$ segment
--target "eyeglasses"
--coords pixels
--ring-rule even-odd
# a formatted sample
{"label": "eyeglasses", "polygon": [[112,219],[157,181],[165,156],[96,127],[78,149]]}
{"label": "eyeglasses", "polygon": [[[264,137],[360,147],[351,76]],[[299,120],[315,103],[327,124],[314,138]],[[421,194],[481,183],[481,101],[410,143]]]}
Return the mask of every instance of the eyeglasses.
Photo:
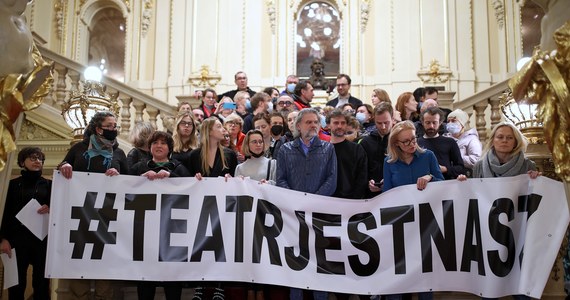
{"label": "eyeglasses", "polygon": [[188,127],[192,127],[194,126],[193,122],[191,122],[181,121],[179,124],[179,126]]}
{"label": "eyeglasses", "polygon": [[415,137],[414,138],[407,140],[401,141],[397,141],[400,143],[404,145],[405,146],[409,146],[413,143],[415,145],[417,141]]}
{"label": "eyeglasses", "polygon": [[263,145],[264,143],[264,141],[262,140],[250,140],[249,143],[251,143],[255,145]]}
{"label": "eyeglasses", "polygon": [[292,105],[294,103],[287,101],[283,101],[281,102],[277,102],[277,104],[278,106],[287,107]]}
{"label": "eyeglasses", "polygon": [[355,114],[355,110],[349,109],[348,109],[344,111],[345,113],[354,114]]}
{"label": "eyeglasses", "polygon": [[234,121],[227,121],[225,124],[229,126],[239,126],[240,124]]}
{"label": "eyeglasses", "polygon": [[120,130],[120,126],[116,125],[112,126],[108,125],[110,126],[100,126],[101,129],[111,130],[115,131],[113,130]]}
{"label": "eyeglasses", "polygon": [[29,160],[33,162],[38,161],[43,163],[44,161],[44,159],[40,156],[34,155],[32,155],[26,158],[30,159]]}

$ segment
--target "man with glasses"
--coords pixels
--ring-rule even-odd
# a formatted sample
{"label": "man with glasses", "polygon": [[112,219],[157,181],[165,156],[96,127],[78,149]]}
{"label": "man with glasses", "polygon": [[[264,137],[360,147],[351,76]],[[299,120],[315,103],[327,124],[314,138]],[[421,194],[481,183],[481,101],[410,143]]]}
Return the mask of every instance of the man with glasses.
{"label": "man with glasses", "polygon": [[293,111],[296,110],[296,106],[294,105],[294,101],[292,97],[288,95],[281,95],[277,100],[276,104],[275,111],[280,113],[284,116],[283,117],[287,118],[288,114]]}
{"label": "man with glasses", "polygon": [[192,111],[195,121],[199,124],[197,125],[201,124],[204,119],[204,112],[200,109],[193,109]]}
{"label": "man with glasses", "polygon": [[345,104],[350,103],[354,108],[358,107],[363,104],[362,101],[350,95],[349,91],[351,86],[351,79],[348,75],[344,74],[338,74],[336,81],[336,86],[338,94],[338,97],[326,103],[326,105],[337,108],[341,107]]}
{"label": "man with glasses", "polygon": [[381,102],[374,110],[374,121],[376,126],[376,130],[372,131],[369,135],[364,137],[360,142],[367,155],[368,161],[369,198],[370,197],[377,195],[381,192],[383,173],[384,160],[386,156],[389,136],[394,122],[393,119],[393,108],[390,102]]}
{"label": "man with glasses", "polygon": [[423,148],[431,150],[435,155],[438,161],[442,173],[445,179],[456,179],[458,175],[466,174],[467,170],[464,166],[460,150],[454,139],[440,135],[438,131],[443,119],[444,113],[442,110],[437,107],[428,107],[422,114],[420,120],[425,133],[418,140],[418,145]]}
{"label": "man with glasses", "polygon": [[235,83],[237,87],[235,90],[228,91],[220,95],[218,95],[218,101],[219,101],[224,97],[228,97],[233,100],[237,92],[241,91],[245,91],[246,92],[252,97],[257,92],[255,92],[248,87],[248,79],[246,73],[242,71],[238,71],[234,76],[235,79]]}

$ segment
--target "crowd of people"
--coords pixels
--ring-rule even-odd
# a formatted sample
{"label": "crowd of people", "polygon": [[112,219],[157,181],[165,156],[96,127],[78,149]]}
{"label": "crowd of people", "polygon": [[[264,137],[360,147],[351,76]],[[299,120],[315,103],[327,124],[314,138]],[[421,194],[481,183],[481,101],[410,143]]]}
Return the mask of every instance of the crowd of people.
{"label": "crowd of people", "polygon": [[[347,74],[339,74],[336,80],[337,97],[321,108],[312,106],[314,94],[311,82],[289,75],[283,91],[270,87],[261,92],[254,92],[248,87],[247,74],[239,72],[235,74],[236,89],[219,95],[212,88],[196,92],[201,102],[197,108],[186,102],[180,104],[174,126],[166,131],[157,131],[149,122],[136,124],[130,135],[133,149],[126,155],[117,143],[118,128],[116,116],[105,110],[94,115],[85,131],[84,140],[73,145],[58,168],[64,178],[71,178],[74,172],[94,172],[114,176],[122,174],[142,176],[152,180],[174,177],[194,177],[199,180],[205,177],[247,177],[262,183],[303,192],[350,199],[367,199],[401,185],[414,184],[419,191],[428,188],[429,182],[443,180],[465,180],[470,177],[503,177],[528,173],[532,179],[540,175],[533,162],[524,157],[526,141],[518,129],[509,123],[495,125],[483,150],[476,130],[469,127],[469,115],[461,110],[450,111],[438,107],[438,90],[428,87],[402,93],[394,104],[385,90],[375,88],[368,105],[350,94],[351,80]],[[10,248],[18,247],[18,267],[20,271],[20,283],[9,290],[10,299],[23,299],[26,269],[30,263],[34,269],[33,287],[35,299],[48,299],[49,282],[43,277],[46,243],[33,235],[14,217],[29,200],[36,199],[42,205],[37,214],[49,213],[51,181],[40,176],[45,157],[40,148],[25,148],[18,154],[18,162],[22,169],[22,176],[11,181],[0,234],[0,251],[10,254]],[[194,300],[210,297],[216,299],[303,299],[304,290],[293,288],[214,283],[206,288],[195,286]],[[182,283],[141,281],[138,285],[139,299],[153,299],[156,286],[164,286],[166,299],[181,299]],[[328,291],[310,291],[315,299],[328,299]],[[433,299],[433,293],[419,293],[419,299]],[[384,295],[384,299],[403,299],[406,295]],[[349,295],[336,293],[336,299],[348,299]],[[371,297],[362,295],[360,300]]]}

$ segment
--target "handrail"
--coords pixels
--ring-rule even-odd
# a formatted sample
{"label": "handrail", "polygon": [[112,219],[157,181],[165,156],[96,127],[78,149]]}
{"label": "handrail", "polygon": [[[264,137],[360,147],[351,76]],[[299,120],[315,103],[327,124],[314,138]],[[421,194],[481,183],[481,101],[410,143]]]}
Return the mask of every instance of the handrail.
{"label": "handrail", "polygon": [[460,109],[465,110],[483,102],[498,95],[500,95],[508,89],[508,80],[511,78],[508,78],[489,87],[462,100],[453,103],[453,109]]}
{"label": "handrail", "polygon": [[[138,100],[149,106],[156,108],[165,113],[170,114],[174,113],[175,107],[161,100],[143,92],[126,84],[104,75],[102,78],[102,83],[108,87],[121,92],[121,93]],[[77,72],[81,75],[86,68],[87,67],[75,61],[54,52],[38,44],[37,46],[43,57],[53,61]]]}

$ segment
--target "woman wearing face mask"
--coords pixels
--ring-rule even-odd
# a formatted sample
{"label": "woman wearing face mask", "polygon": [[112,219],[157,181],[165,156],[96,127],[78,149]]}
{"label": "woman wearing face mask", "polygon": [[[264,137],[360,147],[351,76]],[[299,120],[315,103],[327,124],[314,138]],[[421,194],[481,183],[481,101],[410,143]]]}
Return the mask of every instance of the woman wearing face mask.
{"label": "woman wearing face mask", "polygon": [[288,141],[284,133],[288,130],[287,127],[287,123],[285,119],[281,113],[277,112],[273,112],[270,116],[270,126],[271,138],[271,144],[269,148],[269,158],[276,158],[279,150],[282,145]]}
{"label": "woman wearing face mask", "polygon": [[10,180],[7,194],[0,233],[0,253],[6,253],[10,258],[14,254],[11,249],[17,249],[18,284],[9,288],[9,299],[24,299],[24,293],[26,289],[27,273],[29,265],[33,266],[32,281],[34,299],[50,299],[49,280],[44,275],[47,245],[47,238],[40,239],[26,228],[15,216],[31,201],[37,201],[41,205],[37,212],[38,219],[43,215],[49,213],[49,209],[51,190],[51,181],[42,177],[42,173],[45,156],[41,149],[37,147],[25,147],[18,154],[18,164],[22,169],[20,177]]}
{"label": "woman wearing face mask", "polygon": [[371,105],[367,104],[362,104],[357,108],[356,113],[356,118],[359,122],[361,125],[361,136],[365,136],[369,134],[376,129],[373,116],[373,108]]}
{"label": "woman wearing face mask", "polygon": [[467,113],[460,109],[457,109],[448,115],[446,127],[447,133],[446,135],[450,136],[455,139],[459,147],[464,165],[468,170],[467,175],[470,176],[475,163],[480,159],[482,152],[482,146],[475,128],[468,129],[467,125],[469,121]]}
{"label": "woman wearing face mask", "polygon": [[119,128],[116,121],[114,114],[108,111],[100,111],[93,116],[84,132],[84,137],[83,141],[77,143],[72,146],[65,157],[63,162],[57,168],[65,178],[70,179],[73,171],[100,173],[104,173],[108,176],[113,176],[121,174],[128,174],[128,167],[125,153],[118,146],[117,138]]}

